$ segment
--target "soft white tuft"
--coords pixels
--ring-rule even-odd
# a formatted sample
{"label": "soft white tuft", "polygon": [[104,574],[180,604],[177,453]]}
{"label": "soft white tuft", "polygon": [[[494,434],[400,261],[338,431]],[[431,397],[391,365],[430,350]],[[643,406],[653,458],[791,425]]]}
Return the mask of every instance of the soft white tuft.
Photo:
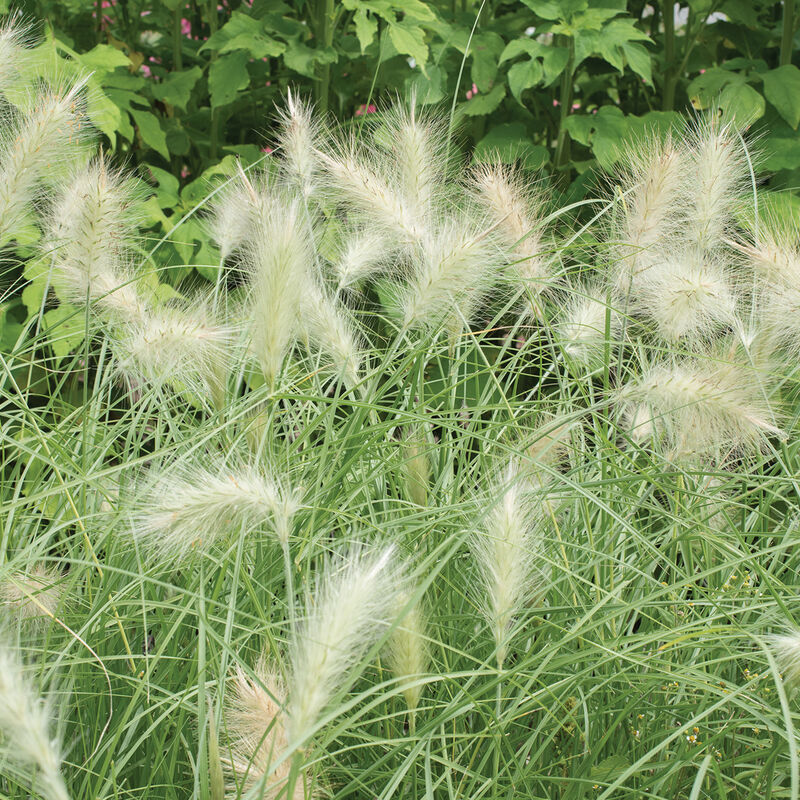
{"label": "soft white tuft", "polygon": [[641,378],[626,385],[619,394],[628,429],[633,439],[639,441],[655,437],[662,439],[679,454],[712,454],[757,449],[763,445],[767,436],[781,434],[771,409],[764,396],[764,387],[757,372],[731,363],[713,362],[690,358],[673,365],[661,364],[649,368]]}
{"label": "soft white tuft", "polygon": [[395,563],[394,547],[390,546],[374,553],[357,546],[344,557],[331,559],[324,566],[316,582],[313,597],[308,598],[305,620],[291,646],[290,713],[290,739],[294,742],[305,740],[311,733],[332,697],[350,681],[350,672],[371,643],[388,624],[397,605],[397,599],[402,586]]}
{"label": "soft white tuft", "polygon": [[500,495],[500,499],[491,510],[480,532],[473,536],[473,546],[483,582],[482,608],[495,640],[498,667],[503,665],[508,648],[508,637],[514,618],[532,597],[541,580],[541,574],[535,567],[543,552],[540,520],[532,501],[531,487],[521,478],[518,464],[510,463],[506,468],[502,477],[494,481],[494,492]]}
{"label": "soft white tuft", "polygon": [[260,468],[249,465],[232,466],[215,457],[206,465],[179,462],[177,467],[159,469],[146,476],[134,502],[132,528],[135,537],[150,549],[174,560],[180,560],[197,551],[207,551],[230,535],[250,532],[264,525],[269,526],[281,545],[287,546],[291,534],[293,517],[300,505],[300,493],[283,485]]}
{"label": "soft white tuft", "polygon": [[[36,694],[24,675],[22,665],[6,644],[0,643],[0,754],[6,766],[12,765],[28,778],[39,794],[50,800],[70,800],[61,773],[61,759],[60,746],[50,733],[51,723],[51,713],[46,703]],[[32,775],[27,775],[30,769],[34,771]]]}

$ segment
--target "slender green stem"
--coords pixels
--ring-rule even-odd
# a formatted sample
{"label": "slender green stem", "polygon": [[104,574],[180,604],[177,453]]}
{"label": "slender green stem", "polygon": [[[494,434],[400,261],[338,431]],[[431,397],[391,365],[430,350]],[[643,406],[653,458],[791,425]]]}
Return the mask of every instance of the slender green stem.
{"label": "slender green stem", "polygon": [[670,0],[665,0],[662,4],[662,14],[664,25],[664,62],[665,70],[662,103],[662,110],[671,111],[674,107],[676,83],[677,78],[675,60],[675,24],[674,2]]}
{"label": "slender green stem", "polygon": [[783,7],[782,35],[780,49],[779,66],[790,65],[792,61],[795,21],[795,0],[784,0]]}
{"label": "slender green stem", "polygon": [[297,750],[292,757],[289,775],[287,779],[286,790],[286,796],[287,800],[292,800],[294,797],[295,789],[300,772],[303,759],[303,753]]}
{"label": "slender green stem", "polygon": [[282,544],[288,609],[291,637],[294,639],[296,631],[295,597],[293,585],[293,567],[289,543],[286,542]]}
{"label": "slender green stem", "polygon": [[[212,108],[211,115],[210,141],[209,150],[209,159],[216,160],[218,151],[219,133],[219,108]],[[214,35],[218,28],[218,16],[216,0],[209,0],[207,8],[210,36]],[[216,52],[212,52],[212,63],[216,56]]]}
{"label": "slender green stem", "polygon": [[175,8],[173,19],[172,43],[173,49],[173,70],[178,71],[183,70],[182,47],[182,35],[181,22],[183,10],[180,5]]}
{"label": "slender green stem", "polygon": [[[326,49],[331,48],[333,43],[335,8],[334,0],[318,0],[318,39],[320,46]],[[319,80],[317,84],[317,91],[316,104],[319,111],[324,114],[329,110],[330,85],[330,63],[321,63],[319,71]]]}
{"label": "slender green stem", "polygon": [[206,688],[206,667],[207,669],[205,622],[206,617],[205,598],[205,573],[204,566],[201,560],[200,571],[200,583],[198,589],[198,646],[197,697],[199,741],[198,746],[198,777],[201,800],[208,800],[208,781],[206,740],[207,730],[206,721],[207,711]]}
{"label": "slender green stem", "polygon": [[[556,172],[569,159],[569,136],[565,124],[571,110],[573,91],[574,52],[574,41],[570,36],[569,43],[569,58],[561,78],[559,117],[559,125],[554,163]],[[569,173],[569,168],[564,169],[564,184],[568,183]]]}

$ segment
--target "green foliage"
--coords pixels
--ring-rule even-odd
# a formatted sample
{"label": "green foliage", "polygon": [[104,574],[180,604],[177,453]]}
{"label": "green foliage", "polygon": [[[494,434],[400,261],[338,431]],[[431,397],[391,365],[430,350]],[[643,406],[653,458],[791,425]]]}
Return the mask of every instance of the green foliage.
{"label": "green foliage", "polygon": [[416,91],[423,103],[452,102],[464,141],[480,155],[497,146],[504,156],[533,147],[536,155],[525,164],[561,173],[561,189],[573,183],[570,196],[581,197],[594,164],[610,166],[621,134],[641,130],[655,120],[653,112],[687,112],[712,106],[755,127],[776,188],[791,186],[800,163],[800,70],[791,60],[792,29],[783,32],[781,3],[707,0],[685,3],[608,0],[405,0],[319,0],[311,4],[297,0],[230,0],[219,6],[209,2],[125,0],[104,3],[100,20],[92,0],[27,0],[26,11],[50,23],[58,51],[94,71],[96,122],[120,156],[194,178],[226,154],[270,143],[272,111],[291,85],[345,122],[370,111],[372,103],[398,92]]}

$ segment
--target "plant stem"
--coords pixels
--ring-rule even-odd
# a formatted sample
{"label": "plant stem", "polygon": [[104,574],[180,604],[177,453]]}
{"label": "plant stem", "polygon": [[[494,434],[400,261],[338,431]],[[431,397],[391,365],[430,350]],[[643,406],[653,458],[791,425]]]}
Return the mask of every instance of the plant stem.
{"label": "plant stem", "polygon": [[[212,108],[211,115],[210,143],[209,148],[209,157],[212,161],[217,159],[219,132],[219,108]],[[215,34],[218,28],[218,17],[217,13],[216,0],[209,0],[207,7],[209,30],[211,37]],[[216,59],[216,50],[212,54],[212,61]]]}
{"label": "plant stem", "polygon": [[182,41],[181,18],[182,10],[179,5],[174,11],[173,24],[173,70],[178,71],[183,69],[182,52]]}
{"label": "plant stem", "polygon": [[[318,0],[318,45],[326,49],[330,48],[333,42],[335,9],[334,0]],[[317,91],[316,105],[320,113],[325,114],[329,108],[330,82],[330,63],[322,63],[320,67],[320,73]]]}
{"label": "plant stem", "polygon": [[290,630],[290,634],[294,639],[296,625],[295,604],[295,598],[293,584],[293,568],[289,543],[282,543],[282,547],[284,562],[285,577],[288,607]]}
{"label": "plant stem", "polygon": [[782,36],[780,50],[779,65],[783,66],[791,64],[792,58],[795,21],[794,17],[795,13],[795,0],[784,0],[783,18],[782,25]]}
{"label": "plant stem", "polygon": [[[569,38],[569,56],[567,64],[561,78],[559,116],[559,124],[556,149],[554,160],[554,166],[556,173],[569,157],[569,138],[565,123],[571,109],[572,102],[574,59],[574,39]],[[569,172],[568,167],[565,171],[565,183],[568,184]]]}
{"label": "plant stem", "polygon": [[662,110],[667,111],[673,110],[674,106],[676,83],[677,76],[675,69],[675,9],[673,0],[665,0],[662,13],[664,25],[664,60],[665,66],[664,89],[662,100]]}

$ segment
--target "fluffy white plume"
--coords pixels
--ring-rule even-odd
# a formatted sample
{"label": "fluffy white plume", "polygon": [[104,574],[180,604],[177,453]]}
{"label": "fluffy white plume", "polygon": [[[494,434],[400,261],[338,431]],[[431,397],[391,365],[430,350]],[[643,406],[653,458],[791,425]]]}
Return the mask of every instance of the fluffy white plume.
{"label": "fluffy white plume", "polygon": [[600,366],[605,355],[607,320],[609,325],[608,335],[612,347],[620,330],[620,318],[618,312],[610,306],[603,289],[598,286],[589,286],[572,292],[563,315],[557,327],[560,342],[564,351],[570,359],[587,369],[594,369]]}
{"label": "fluffy white plume", "polygon": [[54,267],[54,281],[62,296],[75,303],[92,302],[99,314],[108,321],[135,321],[145,314],[145,305],[125,265],[127,257],[135,242],[136,226],[138,222],[137,199],[128,180],[119,172],[110,169],[101,156],[79,171],[64,187],[52,207],[47,223],[45,237],[45,251],[52,259]]}
{"label": "fluffy white plume", "polygon": [[320,353],[334,368],[348,386],[353,386],[358,381],[360,361],[360,343],[352,324],[343,307],[318,286],[316,281],[309,281],[307,293],[303,301],[301,323],[311,347],[318,349]]}
{"label": "fluffy white plume", "polygon": [[693,205],[688,212],[686,234],[687,239],[702,251],[709,251],[720,245],[731,222],[733,206],[742,187],[747,185],[748,170],[745,152],[735,130],[730,123],[724,124],[710,116],[696,127],[691,143],[691,161],[687,181]]}
{"label": "fluffy white plume", "polygon": [[[415,603],[405,614],[390,636],[387,647],[387,662],[395,677],[408,684],[402,691],[408,710],[412,712],[416,710],[423,688],[421,684],[412,685],[415,678],[421,678],[427,673],[429,660],[426,638],[426,624],[425,617],[419,603]],[[410,594],[404,593],[399,596],[397,613],[401,613],[410,600]]]}
{"label": "fluffy white plume", "polygon": [[370,224],[388,232],[402,244],[411,245],[419,241],[426,231],[422,210],[413,202],[403,195],[399,187],[394,187],[383,175],[378,163],[369,163],[353,144],[340,143],[340,151],[335,153],[321,152],[320,156],[335,191],[334,195],[366,218]]}
{"label": "fluffy white plume", "polygon": [[[224,750],[223,762],[229,777],[229,798],[239,798],[257,786],[264,786],[263,800],[276,800],[280,797],[286,798],[286,784],[291,765],[291,758],[286,757],[288,747],[285,685],[277,670],[262,656],[254,671],[254,678],[249,677],[241,668],[237,668],[232,678],[224,715],[227,746]],[[295,784],[291,800],[309,800],[302,778]],[[285,758],[277,767],[273,766],[279,758]]]}
{"label": "fluffy white plume", "polygon": [[635,306],[655,322],[658,333],[669,342],[681,341],[702,342],[721,327],[733,324],[736,311],[736,298],[728,275],[722,263],[695,250],[660,258],[638,274],[636,285]]}
{"label": "fluffy white plume", "polygon": [[637,441],[660,437],[677,455],[696,453],[712,455],[761,447],[768,435],[781,435],[773,413],[765,398],[765,387],[757,371],[729,363],[689,358],[675,364],[658,364],[647,369],[641,378],[626,385],[619,393],[629,433]]}
{"label": "fluffy white plume", "polygon": [[390,546],[374,553],[357,546],[344,557],[331,559],[323,567],[316,582],[313,595],[306,604],[305,620],[291,644],[291,670],[289,712],[291,741],[298,742],[309,736],[332,697],[348,683],[351,670],[368,647],[388,624],[397,605],[397,599],[402,586],[395,560],[394,548]]}
{"label": "fluffy white plume", "polygon": [[242,170],[236,179],[232,179],[219,193],[212,204],[206,223],[209,233],[220,249],[221,259],[226,259],[241,248],[251,237],[254,229],[272,201],[269,189],[260,178],[260,173],[248,175]]}
{"label": "fluffy white plume", "polygon": [[778,667],[786,683],[793,688],[800,686],[800,630],[792,628],[784,633],[770,636],[767,640],[775,656]]}
{"label": "fluffy white plume", "polygon": [[382,114],[373,134],[376,145],[392,155],[387,172],[392,176],[391,186],[396,186],[411,208],[415,208],[421,217],[427,216],[433,209],[436,203],[449,193],[445,182],[447,158],[446,148],[447,132],[444,121],[425,113],[418,104],[416,97],[413,92],[405,104],[396,104],[393,108]]}
{"label": "fluffy white plume", "polygon": [[32,203],[36,199],[40,181],[43,177],[52,175],[84,137],[82,107],[79,97],[85,81],[76,82],[67,92],[48,91],[38,95],[30,111],[23,113],[10,125],[6,126],[0,140],[0,243],[12,236],[30,212]]}
{"label": "fluffy white plume", "polygon": [[248,245],[246,261],[251,283],[252,340],[254,351],[260,362],[268,385],[274,386],[286,358],[300,331],[300,314],[314,288],[312,269],[314,258],[311,223],[300,199],[287,196],[277,196],[260,210],[257,229]]}
{"label": "fluffy white plume", "polygon": [[688,164],[687,152],[671,138],[661,139],[651,137],[630,146],[619,176],[622,197],[621,208],[615,218],[611,234],[612,241],[617,242],[615,271],[618,287],[624,294],[640,270],[647,268],[663,251],[684,220],[685,208],[685,186]]}
{"label": "fluffy white plume", "polygon": [[542,218],[543,199],[526,183],[521,173],[505,165],[481,165],[472,174],[473,192],[477,200],[489,215],[490,223],[497,226],[496,238],[501,240],[504,254],[507,260],[512,263],[514,272],[533,292],[538,293],[545,289],[548,265],[543,253],[542,240],[543,229]]}
{"label": "fluffy white plume", "polygon": [[207,551],[229,535],[250,531],[267,524],[282,545],[287,545],[291,534],[292,519],[300,504],[300,493],[283,485],[260,468],[249,465],[229,465],[219,458],[212,458],[208,464],[178,462],[179,465],[156,470],[145,478],[134,502],[132,532],[145,546],[169,558],[180,560],[197,551]]}
{"label": "fluffy white plume", "polygon": [[319,119],[313,116],[311,106],[301,100],[289,90],[287,94],[286,108],[281,114],[281,127],[278,139],[278,151],[282,157],[281,162],[282,170],[289,185],[297,189],[304,199],[308,199],[316,190],[320,165],[317,147],[321,134]]}
{"label": "fluffy white plume", "polygon": [[15,572],[0,580],[0,604],[4,605],[21,619],[37,622],[47,622],[58,610],[63,594],[62,576],[58,571],[39,563],[27,573]]}
{"label": "fluffy white plume", "polygon": [[487,244],[485,233],[477,231],[465,219],[450,219],[434,233],[424,236],[414,254],[414,270],[406,285],[400,290],[399,303],[403,323],[406,328],[434,327],[443,323],[455,314],[468,320],[480,300],[496,278],[499,265],[494,252]]}
{"label": "fluffy white plume", "polygon": [[59,743],[51,735],[51,714],[47,705],[35,692],[24,675],[22,666],[17,657],[5,643],[0,643],[0,758],[29,780],[40,795],[50,800],[70,800],[61,773],[61,756]]}
{"label": "fluffy white plume", "polygon": [[541,573],[536,567],[537,561],[543,554],[543,540],[541,530],[541,520],[532,501],[531,487],[522,478],[517,464],[510,462],[501,478],[494,480],[494,491],[500,495],[500,501],[493,506],[480,532],[473,536],[473,546],[483,582],[482,608],[495,640],[497,664],[502,667],[507,652],[509,632],[515,616],[533,596],[542,579]]}
{"label": "fluffy white plume", "polygon": [[134,386],[144,383],[158,387],[168,385],[188,387],[194,390],[216,390],[219,386],[221,368],[233,335],[230,328],[216,322],[202,306],[180,308],[174,305],[150,308],[140,317],[115,325],[110,329],[120,373]]}
{"label": "fluffy white plume", "polygon": [[334,270],[338,280],[339,289],[349,287],[380,272],[388,266],[389,259],[392,254],[392,249],[388,236],[377,233],[373,230],[366,229],[358,232],[349,232],[344,239],[333,263]]}
{"label": "fluffy white plume", "polygon": [[5,94],[18,77],[25,62],[26,48],[31,38],[31,29],[29,25],[22,22],[19,14],[11,13],[0,25],[0,94]]}

